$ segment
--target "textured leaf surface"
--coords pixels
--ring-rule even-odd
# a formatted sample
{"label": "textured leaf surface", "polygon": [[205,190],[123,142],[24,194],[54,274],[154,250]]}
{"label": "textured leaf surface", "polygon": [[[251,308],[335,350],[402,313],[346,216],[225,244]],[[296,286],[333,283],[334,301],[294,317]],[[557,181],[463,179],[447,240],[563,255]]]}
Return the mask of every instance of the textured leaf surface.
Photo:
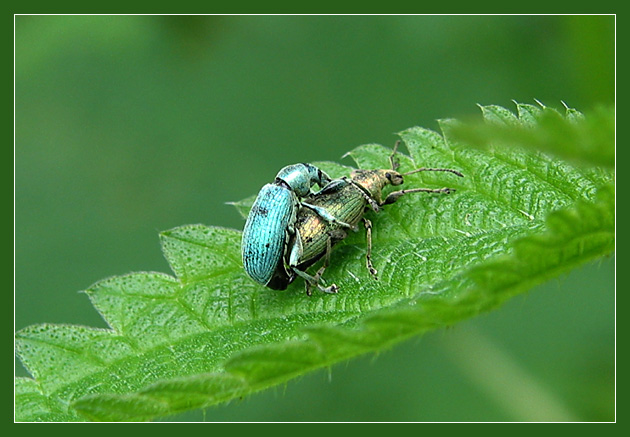
{"label": "textured leaf surface", "polygon": [[[175,276],[145,272],[110,278],[97,283],[85,292],[112,329],[107,330],[65,325],[36,325],[16,333],[17,352],[34,379],[15,378],[17,421],[147,420],[236,398],[360,354],[377,351],[422,332],[451,324],[492,308],[514,295],[589,260],[612,253],[614,249],[614,187],[612,171],[591,166],[603,163],[578,150],[567,151],[589,165],[575,167],[537,152],[502,149],[477,150],[457,144],[448,136],[457,123],[445,120],[440,124],[445,135],[415,127],[400,134],[410,153],[400,159],[402,172],[421,166],[457,168],[467,176],[463,179],[442,173],[420,173],[406,177],[405,187],[453,187],[458,191],[450,195],[409,194],[378,214],[368,213],[374,225],[373,259],[380,281],[373,280],[365,269],[365,235],[358,231],[336,247],[325,277],[340,285],[340,294],[306,296],[299,280],[283,292],[269,290],[252,282],[241,269],[239,231],[200,225],[185,226],[161,233],[162,248]],[[492,123],[535,131],[555,128],[538,122],[546,110],[518,104],[518,116],[500,107],[483,107],[484,118]],[[366,144],[349,153],[360,168],[388,168],[389,148]],[[349,174],[350,168],[332,163],[317,163],[333,177]],[[576,129],[582,129],[582,117],[571,109],[561,119],[571,119]],[[234,204],[245,216],[254,197]]]}
{"label": "textured leaf surface", "polygon": [[473,123],[461,126],[454,132],[459,139],[473,144],[515,146],[550,152],[562,158],[581,164],[596,164],[613,168],[615,162],[614,147],[615,138],[614,119],[614,107],[598,107],[586,116],[575,110],[568,107],[564,115],[550,108],[542,108],[532,105],[518,104],[518,119],[503,108],[495,106],[481,107],[485,117],[490,123]]}

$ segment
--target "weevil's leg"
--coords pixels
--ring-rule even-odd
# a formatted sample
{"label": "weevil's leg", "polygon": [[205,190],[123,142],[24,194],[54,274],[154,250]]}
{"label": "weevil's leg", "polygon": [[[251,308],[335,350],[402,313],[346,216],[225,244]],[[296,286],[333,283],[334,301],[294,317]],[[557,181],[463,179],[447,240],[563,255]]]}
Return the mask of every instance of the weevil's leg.
{"label": "weevil's leg", "polygon": [[294,267],[298,265],[301,258],[303,254],[303,249],[301,235],[298,229],[297,231],[296,229],[294,241],[289,254],[288,263],[288,268],[294,271]]}
{"label": "weevil's leg", "polygon": [[400,143],[400,140],[397,140],[394,146],[392,154],[389,157],[390,164],[392,170],[396,171],[400,165],[399,161],[394,159],[395,154],[397,153],[397,149]]}
{"label": "weevil's leg", "polygon": [[438,193],[449,194],[456,191],[455,189],[446,187],[440,189],[418,188],[411,189],[405,190],[401,190],[390,193],[380,206],[390,204],[395,202],[402,196],[406,194],[418,192],[434,193]]}
{"label": "weevil's leg", "polygon": [[324,293],[334,294],[338,292],[338,287],[335,283],[328,287],[325,287],[319,284],[317,278],[314,277],[303,271],[296,269],[298,268],[293,268],[293,271],[299,276],[305,280],[306,284],[306,291],[307,295],[311,295],[311,288],[314,286]]}
{"label": "weevil's leg", "polygon": [[366,240],[367,244],[366,261],[366,266],[368,270],[375,280],[378,280],[378,271],[373,267],[372,260],[372,224],[370,220],[363,218],[364,225],[366,230]]}
{"label": "weevil's leg", "polygon": [[329,223],[338,225],[345,228],[351,229],[356,231],[356,226],[353,226],[344,222],[340,221],[327,211],[327,209],[325,208],[310,204],[303,201],[302,205],[312,210],[316,213],[322,218]]}
{"label": "weevil's leg", "polygon": [[318,270],[314,276],[318,283],[321,281],[321,278],[324,272],[329,265],[330,263],[330,256],[332,249],[332,239],[330,235],[329,235],[326,241],[326,250],[324,258],[324,262],[322,266]]}
{"label": "weevil's leg", "polygon": [[[289,257],[289,268],[296,274],[305,280],[306,291],[307,295],[311,296],[311,288],[315,286],[322,291],[328,293],[337,293],[338,287],[334,284],[328,287],[320,286],[322,270],[314,277],[300,270],[295,267],[298,265],[303,253],[303,249],[301,237],[299,231],[296,231],[296,235],[295,242],[291,250]],[[331,242],[329,237],[328,239],[326,257],[325,262],[325,266],[327,266],[329,262]]]}
{"label": "weevil's leg", "polygon": [[330,257],[331,257],[333,241],[341,241],[347,237],[347,233],[342,229],[335,229],[327,232],[328,237],[326,241],[326,250],[323,264],[317,272],[315,276],[318,280],[319,283],[321,278],[326,268],[330,265]]}
{"label": "weevil's leg", "polygon": [[342,188],[348,184],[348,181],[346,177],[343,177],[338,179],[333,180],[327,184],[318,191],[311,194],[311,197],[318,194],[331,193],[337,192]]}
{"label": "weevil's leg", "polygon": [[295,193],[291,192],[292,202],[292,213],[287,226],[287,230],[290,235],[292,235],[295,233],[295,229],[294,224],[296,220],[297,214],[298,209],[300,204],[298,199]]}

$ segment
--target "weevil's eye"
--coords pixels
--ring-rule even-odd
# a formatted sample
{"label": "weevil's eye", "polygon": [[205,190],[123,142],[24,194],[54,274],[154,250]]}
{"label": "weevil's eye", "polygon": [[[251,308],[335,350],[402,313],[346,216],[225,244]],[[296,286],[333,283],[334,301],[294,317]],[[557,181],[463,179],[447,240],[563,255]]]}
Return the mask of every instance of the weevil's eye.
{"label": "weevil's eye", "polygon": [[388,172],[387,173],[386,171],[385,176],[390,182],[392,179],[392,174]]}

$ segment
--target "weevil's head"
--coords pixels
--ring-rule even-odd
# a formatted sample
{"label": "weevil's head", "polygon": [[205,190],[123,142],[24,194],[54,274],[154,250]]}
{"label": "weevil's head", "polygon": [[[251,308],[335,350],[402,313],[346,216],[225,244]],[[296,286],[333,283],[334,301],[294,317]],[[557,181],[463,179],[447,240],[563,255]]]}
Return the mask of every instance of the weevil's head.
{"label": "weevil's head", "polygon": [[382,189],[387,185],[391,185],[396,186],[404,183],[404,178],[402,174],[394,170],[388,169],[381,169],[369,170],[359,169],[353,171],[351,174],[351,178],[360,185],[375,199],[380,199]]}
{"label": "weevil's head", "polygon": [[400,185],[404,183],[404,178],[402,174],[394,170],[378,170],[379,173],[382,178],[388,181],[388,183],[394,186]]}
{"label": "weevil's head", "polygon": [[304,197],[309,194],[313,185],[317,184],[322,187],[331,180],[327,174],[312,164],[302,163],[287,166],[281,169],[275,179],[283,182],[294,192],[300,197]]}
{"label": "weevil's head", "polygon": [[373,186],[377,186],[381,188],[389,184],[396,186],[404,183],[404,178],[402,174],[394,170],[388,169],[367,170],[361,169],[356,169],[351,174],[351,178],[362,185],[366,188]]}

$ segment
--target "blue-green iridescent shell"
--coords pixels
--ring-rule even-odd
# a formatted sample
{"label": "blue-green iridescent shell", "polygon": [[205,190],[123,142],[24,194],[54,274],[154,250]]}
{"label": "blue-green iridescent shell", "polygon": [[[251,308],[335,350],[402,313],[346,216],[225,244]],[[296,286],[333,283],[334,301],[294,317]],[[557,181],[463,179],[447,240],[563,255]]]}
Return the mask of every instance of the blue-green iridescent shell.
{"label": "blue-green iridescent shell", "polygon": [[266,184],[260,191],[252,207],[244,228],[242,238],[242,259],[245,270],[250,277],[261,284],[265,285],[269,283],[277,269],[281,268],[288,238],[289,228],[295,221],[295,216],[298,202],[295,194],[286,188],[273,184]]}

